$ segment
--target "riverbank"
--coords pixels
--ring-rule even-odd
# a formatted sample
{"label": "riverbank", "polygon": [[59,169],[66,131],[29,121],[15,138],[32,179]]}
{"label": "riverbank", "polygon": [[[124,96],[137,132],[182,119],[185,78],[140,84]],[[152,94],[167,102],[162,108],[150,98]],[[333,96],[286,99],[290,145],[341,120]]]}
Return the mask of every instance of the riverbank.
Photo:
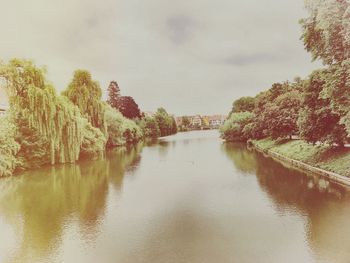
{"label": "riverbank", "polygon": [[292,140],[281,143],[277,143],[276,141],[269,139],[264,139],[262,140],[252,140],[251,145],[257,150],[264,153],[273,158],[283,163],[285,163],[301,170],[314,173],[328,178],[334,181],[344,185],[350,186],[350,148],[338,148],[328,147],[324,145],[313,145],[301,140]]}

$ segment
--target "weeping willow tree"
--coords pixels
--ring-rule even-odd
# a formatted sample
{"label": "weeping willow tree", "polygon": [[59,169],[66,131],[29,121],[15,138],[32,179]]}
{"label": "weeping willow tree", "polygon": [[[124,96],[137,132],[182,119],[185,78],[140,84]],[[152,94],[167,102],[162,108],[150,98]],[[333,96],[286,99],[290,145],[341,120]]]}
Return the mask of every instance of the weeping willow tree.
{"label": "weeping willow tree", "polygon": [[[83,130],[85,124],[78,107],[76,107],[65,97],[57,95],[54,88],[45,78],[46,70],[35,66],[31,61],[14,59],[5,64],[1,62],[0,67],[0,78],[4,80],[9,96],[9,101],[12,114],[16,125],[21,128],[28,125],[27,134],[29,138],[31,132],[34,142],[38,136],[47,141],[48,152],[50,164],[72,162],[76,161],[79,157],[81,145],[84,137]],[[29,153],[24,154],[24,158],[30,158]],[[23,143],[20,147],[27,146]]]}
{"label": "weeping willow tree", "polygon": [[106,107],[106,103],[102,102],[102,92],[98,82],[92,80],[91,74],[85,70],[75,70],[73,78],[66,90],[62,94],[67,97],[68,97],[71,102],[78,107],[82,115],[89,120],[93,127],[99,128],[107,138],[107,129],[105,113]]}
{"label": "weeping willow tree", "polygon": [[16,156],[21,146],[15,141],[15,136],[16,128],[11,117],[8,115],[6,116],[0,117],[0,177],[4,176],[8,176],[12,174],[18,164]]}

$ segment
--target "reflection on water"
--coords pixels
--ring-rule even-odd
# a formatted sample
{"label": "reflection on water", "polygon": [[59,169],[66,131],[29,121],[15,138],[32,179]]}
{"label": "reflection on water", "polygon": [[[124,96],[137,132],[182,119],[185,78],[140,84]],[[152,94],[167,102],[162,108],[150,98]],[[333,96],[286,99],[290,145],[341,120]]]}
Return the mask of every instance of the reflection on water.
{"label": "reflection on water", "polygon": [[[110,184],[117,189],[121,189],[125,171],[136,169],[140,159],[141,144],[131,148],[121,148],[108,152],[106,159],[92,162],[88,161],[83,161],[76,165],[65,165],[54,167],[47,167],[39,170],[27,172],[20,176],[4,180],[0,202],[0,215],[4,220],[15,228],[15,235],[10,238],[15,238],[17,243],[15,251],[11,255],[11,261],[18,262],[36,262],[52,253],[60,244],[63,232],[74,220],[78,225],[80,234],[89,237],[88,242],[93,242],[98,231],[100,223],[103,219]],[[4,238],[0,238],[0,242],[6,242]]]}
{"label": "reflection on water", "polygon": [[[349,192],[339,185],[332,183],[328,180],[315,175],[299,172],[294,169],[289,169],[269,158],[264,157],[262,154],[248,151],[244,145],[234,144],[227,143],[223,146],[227,154],[233,161],[236,167],[246,172],[248,167],[255,173],[262,190],[266,192],[270,198],[277,212],[281,214],[294,213],[302,215],[307,219],[306,232],[308,244],[317,258],[321,262],[350,262],[350,208],[349,204],[350,199]],[[241,156],[250,156],[244,158]]]}
{"label": "reflection on water", "polygon": [[345,263],[350,261],[350,219],[349,191],[324,179],[288,168],[256,152],[247,150],[245,145],[220,142],[215,131],[183,133],[133,147],[121,148],[108,152],[105,160],[83,161],[75,165],[64,165],[27,172],[20,176],[0,180],[0,262],[132,262],[244,262],[324,262]]}
{"label": "reflection on water", "polygon": [[232,161],[233,161],[234,167],[241,171],[241,172],[249,174],[253,174],[256,172],[257,164],[256,155],[253,154],[247,150],[245,145],[240,143],[226,143],[222,145],[223,150]]}

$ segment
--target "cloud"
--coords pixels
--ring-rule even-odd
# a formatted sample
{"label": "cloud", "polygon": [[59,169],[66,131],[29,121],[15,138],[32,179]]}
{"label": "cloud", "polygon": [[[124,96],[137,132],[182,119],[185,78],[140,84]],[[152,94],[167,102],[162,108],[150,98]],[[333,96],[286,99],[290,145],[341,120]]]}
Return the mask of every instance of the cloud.
{"label": "cloud", "polygon": [[153,110],[162,105],[170,112],[176,114],[217,113],[225,113],[229,111],[233,100],[242,96],[253,95],[269,87],[272,83],[292,79],[297,75],[306,76],[313,69],[319,67],[321,63],[311,63],[310,55],[305,51],[300,40],[301,31],[298,20],[306,15],[303,6],[303,0],[292,1],[288,0],[192,0],[182,1],[158,0],[107,0],[100,2],[93,0],[30,0],[13,0],[2,3],[0,14],[0,30],[2,37],[0,48],[0,58],[22,57],[34,60],[39,65],[46,65],[48,69],[48,77],[59,90],[64,90],[76,69],[88,69],[106,92],[109,80],[117,80],[123,95],[132,95],[142,110]]}
{"label": "cloud", "polygon": [[195,23],[191,17],[184,15],[179,14],[181,15],[174,15],[169,17],[166,21],[167,27],[170,33],[170,38],[175,44],[179,44],[183,43],[187,41],[192,37],[195,32]]}
{"label": "cloud", "polygon": [[285,58],[275,55],[277,54],[262,53],[258,53],[256,54],[250,54],[244,55],[239,54],[228,57],[221,60],[224,63],[230,65],[239,66],[243,66],[253,64],[260,64],[265,63],[278,62],[284,59]]}

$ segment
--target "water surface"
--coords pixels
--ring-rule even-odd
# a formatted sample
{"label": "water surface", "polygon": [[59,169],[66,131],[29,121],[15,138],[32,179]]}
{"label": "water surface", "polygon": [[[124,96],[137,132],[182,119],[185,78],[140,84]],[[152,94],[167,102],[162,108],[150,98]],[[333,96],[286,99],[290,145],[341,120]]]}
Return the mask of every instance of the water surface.
{"label": "water surface", "polygon": [[155,143],[127,148],[120,148],[109,152],[104,160],[83,161],[75,165],[47,167],[17,176],[0,180],[0,262],[60,262],[75,263],[79,262],[128,263],[146,262],[155,263],[205,263],[220,262],[255,263],[306,262],[345,263],[350,262],[350,196],[347,190],[318,177],[304,174],[287,168],[260,154],[247,150],[244,145],[224,143],[219,139],[216,131],[182,133],[162,139]]}

